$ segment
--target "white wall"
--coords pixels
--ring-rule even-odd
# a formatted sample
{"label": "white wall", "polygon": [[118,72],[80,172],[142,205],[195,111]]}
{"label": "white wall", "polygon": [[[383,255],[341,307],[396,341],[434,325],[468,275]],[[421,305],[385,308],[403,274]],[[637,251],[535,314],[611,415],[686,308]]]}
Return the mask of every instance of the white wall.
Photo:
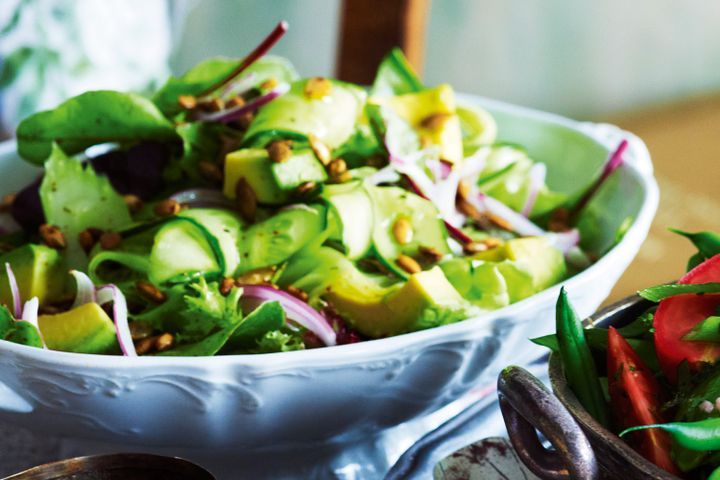
{"label": "white wall", "polygon": [[[695,0],[433,0],[428,31],[425,77],[429,83],[449,82],[462,90],[580,117],[596,116],[720,88],[720,2]],[[291,30],[274,51],[291,59],[303,75],[329,75],[334,69],[340,0],[186,0],[175,3],[189,13],[173,66],[181,70],[208,55],[220,54],[241,56],[283,17],[291,22]]]}

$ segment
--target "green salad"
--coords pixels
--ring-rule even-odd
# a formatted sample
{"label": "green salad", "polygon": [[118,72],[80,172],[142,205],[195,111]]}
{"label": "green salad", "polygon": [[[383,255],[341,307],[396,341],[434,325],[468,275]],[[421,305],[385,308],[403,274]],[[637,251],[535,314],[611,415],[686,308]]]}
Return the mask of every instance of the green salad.
{"label": "green salad", "polygon": [[514,303],[545,289],[592,262],[579,246],[580,234],[573,226],[578,214],[600,184],[622,163],[623,141],[591,189],[572,196],[550,189],[545,182],[546,166],[530,158],[522,146],[496,141],[497,126],[488,111],[460,102],[449,85],[424,86],[399,50],[391,51],[381,63],[371,89],[323,77],[300,78],[288,60],[264,55],[288,28],[284,21],[244,59],[212,58],[169,80],[150,97],[114,91],[89,91],[24,120],[17,129],[17,151],[24,160],[45,168],[40,178],[3,201],[20,228],[3,232],[0,289],[0,339],[41,348],[95,354],[206,356],[220,354],[281,352],[363,341],[450,324]]}

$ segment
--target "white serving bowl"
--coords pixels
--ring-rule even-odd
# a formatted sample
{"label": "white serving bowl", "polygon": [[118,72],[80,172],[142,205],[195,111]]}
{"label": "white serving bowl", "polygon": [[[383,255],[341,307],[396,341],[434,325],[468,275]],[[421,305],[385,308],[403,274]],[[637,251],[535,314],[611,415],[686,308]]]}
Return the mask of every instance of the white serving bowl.
{"label": "white serving bowl", "polygon": [[[0,341],[0,418],[51,434],[94,439],[116,444],[208,449],[226,445],[236,449],[285,448],[341,436],[352,439],[404,422],[442,407],[483,382],[493,382],[500,368],[508,363],[523,364],[542,352],[526,339],[552,331],[558,285],[520,302],[466,321],[424,331],[350,345],[287,353],[189,358],[152,357],[130,358],[47,351]],[[628,216],[634,219],[624,238],[596,263],[564,283],[581,316],[586,317],[598,307],[637,252],[648,231],[659,200],[648,151],[638,138],[609,125],[581,123],[556,116],[477,97],[465,96],[461,99],[488,108],[498,121],[500,139],[525,145],[531,156],[548,164],[548,181],[553,188],[575,192],[588,186],[621,138],[628,138],[627,165],[610,178],[590,205],[580,224],[582,230],[596,232],[588,246],[592,251],[603,252],[613,244],[617,229]],[[0,193],[13,192],[30,181],[37,171],[17,158],[13,143],[0,146]]]}

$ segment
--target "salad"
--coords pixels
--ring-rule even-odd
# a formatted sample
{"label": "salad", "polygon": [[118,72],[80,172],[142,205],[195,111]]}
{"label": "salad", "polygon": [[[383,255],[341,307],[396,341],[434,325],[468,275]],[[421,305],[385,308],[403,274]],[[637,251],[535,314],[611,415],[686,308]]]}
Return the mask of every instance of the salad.
{"label": "salad", "polygon": [[371,89],[322,77],[300,78],[288,60],[264,55],[288,28],[284,21],[244,59],[212,58],[169,80],[149,98],[115,91],[89,91],[27,118],[17,128],[17,149],[22,159],[45,168],[40,178],[3,202],[20,227],[3,235],[0,286],[0,338],[41,348],[96,354],[203,356],[221,354],[280,352],[357,342],[454,323],[518,301],[557,283],[593,261],[582,250],[574,219],[606,178],[622,163],[623,141],[588,192],[560,193],[545,185],[546,166],[531,159],[522,146],[496,142],[496,125],[490,113],[457,100],[450,85],[424,86],[398,49],[391,51],[381,63]]}
{"label": "salad", "polygon": [[615,431],[643,456],[666,471],[687,479],[720,479],[720,348],[720,235],[710,232],[689,233],[674,230],[690,239],[699,250],[688,262],[688,272],[676,283],[651,287],[637,293],[644,298],[657,303],[629,324],[619,327],[583,329],[563,290],[557,304],[557,334],[534,339],[535,343],[549,347],[559,354],[568,384],[584,407],[599,423]]}

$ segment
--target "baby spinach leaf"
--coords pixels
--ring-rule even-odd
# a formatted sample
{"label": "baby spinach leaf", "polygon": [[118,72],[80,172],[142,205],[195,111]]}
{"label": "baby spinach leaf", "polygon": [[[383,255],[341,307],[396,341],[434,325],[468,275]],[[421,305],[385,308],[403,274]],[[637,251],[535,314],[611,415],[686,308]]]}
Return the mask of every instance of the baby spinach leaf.
{"label": "baby spinach leaf", "polygon": [[384,57],[378,69],[371,91],[371,96],[389,96],[400,95],[419,91],[424,88],[422,82],[412,68],[401,49],[395,47],[391,52]]}
{"label": "baby spinach leaf", "polygon": [[8,309],[4,305],[0,305],[0,338],[11,342],[41,348],[43,346],[41,337],[36,327],[30,323],[24,320],[16,321]]}
{"label": "baby spinach leaf", "polygon": [[239,327],[235,332],[234,337],[240,339],[256,339],[270,331],[282,328],[285,324],[285,312],[280,303],[276,301],[263,303],[245,317]]}
{"label": "baby spinach leaf", "polygon": [[17,130],[18,153],[27,160],[39,165],[51,154],[53,141],[57,143],[67,154],[75,154],[93,145],[108,142],[136,142],[142,140],[166,140],[178,138],[173,125],[167,120],[152,102],[137,94],[112,91],[90,91],[69,99],[54,109],[37,113],[21,122]]}
{"label": "baby spinach leaf", "polygon": [[[214,57],[206,60],[196,65],[179,77],[170,77],[167,81],[153,97],[153,101],[166,116],[171,117],[179,113],[181,109],[177,101],[180,95],[199,95],[231,74],[242,60],[223,57]],[[253,84],[258,85],[271,78],[283,83],[289,83],[297,79],[298,75],[291,63],[281,57],[266,56],[257,60],[243,72],[243,76],[253,75]]]}

